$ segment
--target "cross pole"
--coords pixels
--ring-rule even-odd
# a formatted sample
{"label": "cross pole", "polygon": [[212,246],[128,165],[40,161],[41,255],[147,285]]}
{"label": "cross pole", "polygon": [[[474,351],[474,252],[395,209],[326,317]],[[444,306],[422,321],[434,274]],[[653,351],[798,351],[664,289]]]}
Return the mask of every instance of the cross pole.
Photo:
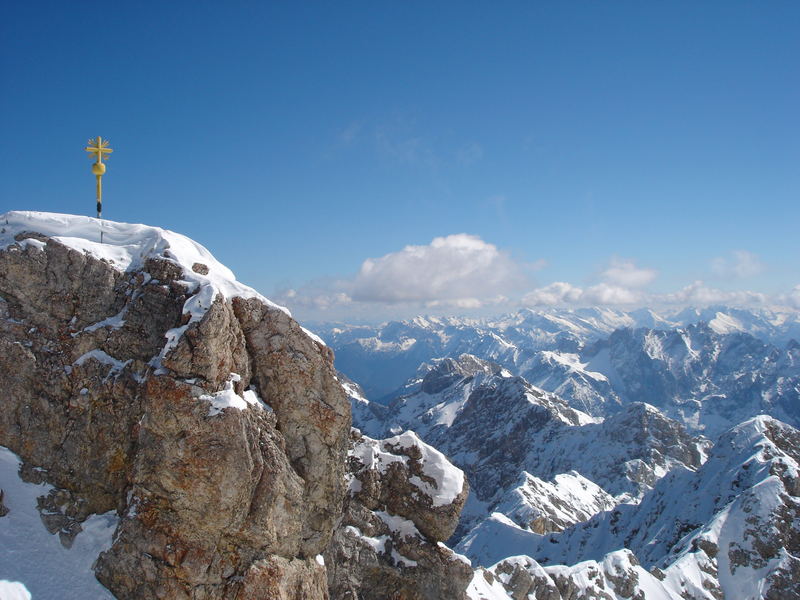
{"label": "cross pole", "polygon": [[[109,142],[99,136],[94,139],[89,139],[88,145],[84,150],[95,157],[96,161],[92,166],[92,172],[96,177],[97,218],[102,219],[102,176],[106,170],[106,166],[103,162],[103,155],[113,153],[112,149],[108,147]],[[100,241],[103,241],[102,223],[101,230]]]}

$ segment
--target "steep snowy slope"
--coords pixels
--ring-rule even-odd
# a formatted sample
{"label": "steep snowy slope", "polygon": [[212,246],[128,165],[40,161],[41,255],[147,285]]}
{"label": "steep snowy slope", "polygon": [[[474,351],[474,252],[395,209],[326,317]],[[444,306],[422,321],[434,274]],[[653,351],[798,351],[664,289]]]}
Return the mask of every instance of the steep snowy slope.
{"label": "steep snowy slope", "polygon": [[[411,429],[444,452],[470,475],[470,481],[483,501],[500,490],[517,483],[523,471],[545,480],[575,470],[620,499],[637,498],[674,465],[700,466],[707,443],[687,435],[679,424],[665,418],[655,409],[639,403],[602,422],[568,406],[557,396],[543,392],[519,377],[514,377],[501,367],[469,355],[462,355],[458,360],[446,359],[434,362],[414,393],[394,399],[386,408],[383,424],[386,435]],[[359,426],[358,415],[353,425]]]}
{"label": "steep snowy slope", "polygon": [[600,417],[611,414],[620,409],[624,405],[611,382],[609,371],[604,364],[591,364],[589,359],[584,360],[578,352],[572,353],[544,350],[535,353],[532,357],[516,367],[520,375],[536,386],[556,394],[562,398],[571,406],[596,417]]}
{"label": "steep snowy slope", "polygon": [[800,536],[797,524],[800,520],[800,431],[769,417],[756,417],[734,428],[721,437],[705,464],[695,472],[678,468],[657,483],[638,505],[621,505],[561,532],[540,536],[524,530],[499,515],[475,528],[456,549],[481,564],[490,565],[507,553],[527,554],[542,565],[574,564],[589,560],[600,561],[622,548],[630,550],[642,565],[661,581],[671,598],[687,597],[714,600],[720,597],[750,599],[787,599],[800,597]]}
{"label": "steep snowy slope", "polygon": [[516,524],[539,534],[562,530],[573,524],[585,521],[600,512],[613,508],[617,503],[614,497],[576,471],[555,475],[552,481],[545,481],[526,472],[522,473],[517,485],[504,494],[501,500],[493,505],[493,510],[511,520]]}

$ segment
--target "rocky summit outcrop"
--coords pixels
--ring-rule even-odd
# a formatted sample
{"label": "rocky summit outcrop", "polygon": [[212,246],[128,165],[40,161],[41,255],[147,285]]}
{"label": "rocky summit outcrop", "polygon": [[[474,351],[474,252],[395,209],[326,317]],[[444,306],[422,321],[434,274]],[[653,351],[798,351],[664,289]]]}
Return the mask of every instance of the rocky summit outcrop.
{"label": "rocky summit outcrop", "polygon": [[458,523],[459,515],[468,495],[468,486],[464,474],[437,451],[410,432],[384,440],[374,440],[353,429],[348,464],[349,493],[344,500],[343,519],[325,556],[332,598],[344,600],[381,600],[466,599],[465,592],[473,574],[469,561],[446,547],[442,542],[451,536]]}
{"label": "rocky summit outcrop", "polygon": [[0,222],[0,390],[0,443],[21,457],[27,472],[55,487],[40,509],[67,542],[89,515],[114,510],[121,517],[111,546],[96,559],[95,576],[118,598],[215,598],[328,599],[327,572],[321,558],[339,523],[345,495],[345,464],[350,426],[349,403],[334,375],[331,352],[281,309],[240,283],[202,247],[182,236],[156,228],[104,222],[106,244],[97,243],[98,220],[40,213],[7,213]]}

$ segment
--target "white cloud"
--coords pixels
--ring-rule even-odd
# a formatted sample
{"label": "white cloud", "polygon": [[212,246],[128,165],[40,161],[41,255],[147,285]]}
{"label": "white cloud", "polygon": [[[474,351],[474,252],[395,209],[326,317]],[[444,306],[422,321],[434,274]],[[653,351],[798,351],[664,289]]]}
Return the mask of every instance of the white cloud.
{"label": "white cloud", "polygon": [[[294,289],[286,289],[272,296],[275,301],[301,313],[313,314],[315,318],[345,318],[349,315],[378,317],[417,314],[421,311],[443,314],[493,310],[508,310],[520,306],[618,306],[628,309],[638,306],[706,306],[718,304],[734,306],[761,306],[775,303],[800,309],[800,284],[785,294],[768,296],[755,291],[718,289],[698,280],[672,293],[651,293],[644,288],[657,276],[656,270],[637,266],[633,260],[614,258],[600,274],[601,282],[581,288],[569,282],[557,281],[530,291],[520,299],[517,293],[529,283],[528,274],[544,266],[544,261],[526,264],[515,261],[508,253],[474,235],[462,233],[436,238],[426,245],[412,245],[377,258],[366,258],[356,276],[346,279],[317,281]],[[727,272],[752,273],[758,261],[752,254],[733,253],[736,268]]]}
{"label": "white cloud", "polygon": [[414,302],[468,301],[473,304],[517,289],[527,281],[522,266],[492,244],[483,241],[480,237],[462,233],[436,238],[428,245],[408,246],[397,252],[391,253],[379,258],[365,260],[353,283],[351,296],[356,301],[391,303]]}
{"label": "white cloud", "polygon": [[627,304],[634,304],[642,301],[645,296],[637,290],[633,290],[625,287],[606,283],[601,283],[584,290],[582,297],[582,302],[586,304],[612,305]]}
{"label": "white cloud", "polygon": [[523,297],[522,304],[530,306],[587,305],[628,305],[641,302],[648,296],[638,289],[652,282],[658,274],[654,269],[638,267],[633,260],[628,259],[612,258],[607,268],[599,274],[603,281],[595,285],[585,288],[578,287],[566,282],[555,282],[530,292]]}
{"label": "white cloud", "polygon": [[653,297],[654,302],[669,304],[700,306],[719,304],[744,305],[755,305],[768,303],[769,298],[764,294],[746,290],[725,291],[707,286],[703,281],[696,281],[674,293],[663,294]]}
{"label": "white cloud", "polygon": [[287,306],[294,310],[299,309],[307,309],[319,311],[326,311],[332,308],[352,305],[352,300],[348,294],[340,289],[344,284],[340,280],[326,284],[309,284],[297,289],[290,288],[277,291],[270,296],[271,300],[281,305]]}
{"label": "white cloud", "polygon": [[522,305],[533,306],[586,305],[609,305],[632,304],[642,301],[645,296],[641,292],[627,288],[606,283],[601,283],[584,289],[565,282],[554,282],[542,288],[536,289],[523,296]]}
{"label": "white cloud", "polygon": [[711,262],[711,266],[712,270],[717,276],[730,279],[734,278],[738,279],[750,277],[760,274],[764,270],[764,266],[756,255],[745,250],[737,250],[731,252],[729,257],[720,257],[714,258]]}
{"label": "white cloud", "polygon": [[460,299],[446,300],[440,300],[430,301],[425,303],[425,308],[444,308],[467,309],[475,309],[480,308],[486,305],[486,302],[475,298],[458,298]]}
{"label": "white cloud", "polygon": [[653,281],[657,277],[657,272],[653,269],[637,267],[633,261],[629,259],[612,258],[609,267],[600,274],[605,282],[623,288],[637,288],[645,286]]}
{"label": "white cloud", "polygon": [[529,285],[528,272],[544,267],[543,261],[527,264],[517,262],[505,252],[476,236],[462,233],[436,238],[428,245],[410,245],[397,252],[390,253],[378,258],[365,259],[355,277],[347,279],[330,279],[313,282],[296,288],[279,290],[271,295],[273,301],[287,306],[292,310],[319,316],[350,311],[364,314],[380,312],[390,305],[396,310],[417,311],[421,309],[438,311],[473,310],[485,307],[514,306],[508,295]]}
{"label": "white cloud", "polygon": [[788,294],[783,295],[779,297],[779,302],[782,304],[794,307],[800,309],[800,285],[796,285]]}
{"label": "white cloud", "polygon": [[536,289],[530,292],[523,297],[522,301],[524,305],[537,306],[552,306],[564,304],[573,304],[579,302],[584,291],[566,282],[554,282],[544,287]]}

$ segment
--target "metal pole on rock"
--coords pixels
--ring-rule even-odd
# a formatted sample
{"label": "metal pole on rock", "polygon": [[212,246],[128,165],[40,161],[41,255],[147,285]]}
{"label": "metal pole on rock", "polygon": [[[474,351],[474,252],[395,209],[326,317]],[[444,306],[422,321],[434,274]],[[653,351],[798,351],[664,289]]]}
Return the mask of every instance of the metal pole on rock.
{"label": "metal pole on rock", "polygon": [[96,177],[96,190],[97,212],[97,217],[100,221],[100,242],[103,243],[102,216],[102,177],[106,170],[106,166],[103,162],[103,154],[109,154],[114,151],[108,147],[109,142],[99,136],[95,139],[89,139],[88,146],[84,149],[89,153],[95,155],[96,159],[92,166],[92,172]]}

